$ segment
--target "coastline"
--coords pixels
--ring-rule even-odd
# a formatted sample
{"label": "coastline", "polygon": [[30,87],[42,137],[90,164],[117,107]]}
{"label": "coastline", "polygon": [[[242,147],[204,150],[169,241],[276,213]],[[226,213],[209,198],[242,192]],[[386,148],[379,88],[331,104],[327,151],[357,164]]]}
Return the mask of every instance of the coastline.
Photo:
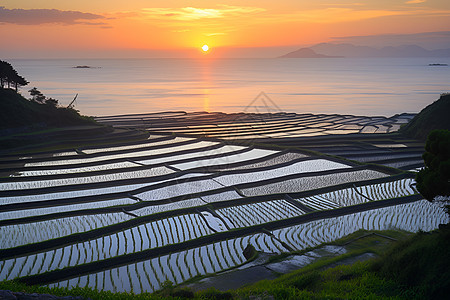
{"label": "coastline", "polygon": [[[416,113],[434,100],[443,92],[448,92],[448,82],[444,80],[450,76],[450,67],[434,68],[427,65],[435,59],[421,58],[417,59],[403,58],[392,59],[331,59],[321,60],[295,59],[291,60],[275,59],[235,59],[211,61],[185,60],[81,60],[55,60],[45,61],[13,60],[14,65],[26,78],[33,79],[29,86],[37,86],[47,95],[60,100],[62,105],[68,105],[76,93],[80,94],[75,107],[83,114],[95,116],[116,115],[127,113],[158,112],[167,110],[192,112],[197,111],[223,112],[230,113],[244,111],[260,92],[264,91],[277,105],[282,111],[299,113],[330,114],[336,113],[369,116],[379,115],[388,117],[403,112]],[[271,106],[269,111],[262,101],[251,107],[246,112],[272,112],[279,111]],[[88,65],[101,68],[95,69],[72,69],[78,65]],[[450,59],[442,62],[450,64]]]}

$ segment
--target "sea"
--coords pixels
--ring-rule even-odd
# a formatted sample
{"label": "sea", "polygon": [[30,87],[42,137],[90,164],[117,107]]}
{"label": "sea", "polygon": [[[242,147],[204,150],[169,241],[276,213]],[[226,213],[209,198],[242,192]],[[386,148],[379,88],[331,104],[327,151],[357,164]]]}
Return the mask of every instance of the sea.
{"label": "sea", "polygon": [[[46,96],[58,99],[62,106],[68,106],[76,96],[74,106],[83,115],[100,116],[173,111],[197,112],[201,111],[230,113],[239,112],[255,113],[282,112],[376,116],[391,116],[401,113],[416,113],[439,98],[440,94],[450,92],[450,58],[345,58],[307,59],[299,58],[211,59],[203,57],[199,59],[49,59],[44,60],[28,59],[8,60],[20,74],[30,81],[29,85],[21,88],[20,93],[29,99],[28,90],[35,86]],[[89,68],[77,68],[77,66],[86,66]]]}

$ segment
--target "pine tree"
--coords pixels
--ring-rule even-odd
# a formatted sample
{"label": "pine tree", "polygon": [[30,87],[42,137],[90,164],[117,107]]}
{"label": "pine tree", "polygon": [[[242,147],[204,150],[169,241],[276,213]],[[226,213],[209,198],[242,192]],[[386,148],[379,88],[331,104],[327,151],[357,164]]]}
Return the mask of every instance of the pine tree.
{"label": "pine tree", "polygon": [[3,89],[6,87],[6,83],[8,88],[11,88],[11,84],[15,89],[17,93],[19,87],[27,85],[29,83],[24,77],[20,76],[10,63],[0,60],[0,88]]}

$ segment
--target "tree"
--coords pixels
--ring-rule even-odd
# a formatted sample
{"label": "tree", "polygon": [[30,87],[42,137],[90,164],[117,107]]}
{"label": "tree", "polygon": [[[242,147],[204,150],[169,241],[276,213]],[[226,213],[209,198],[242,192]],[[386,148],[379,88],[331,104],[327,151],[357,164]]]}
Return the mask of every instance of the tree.
{"label": "tree", "polygon": [[32,97],[30,100],[36,102],[40,104],[45,104],[50,106],[57,107],[59,102],[58,100],[53,98],[49,98],[44,95],[35,87],[33,87],[29,92]]}
{"label": "tree", "polygon": [[7,62],[3,61],[0,60],[0,82],[2,90],[6,85],[7,83],[9,88],[10,86],[10,82],[12,76],[13,78],[14,74],[14,70],[11,65]]}
{"label": "tree", "polygon": [[46,97],[35,87],[33,87],[29,92],[32,97],[31,101],[32,100],[38,103],[42,103],[41,104],[45,103],[45,101]]}
{"label": "tree", "polygon": [[416,177],[417,184],[417,188],[419,191],[427,200],[432,201],[437,196],[450,196],[450,130],[432,130],[428,136],[425,148],[425,152],[422,156],[426,167],[419,171]]}
{"label": "tree", "polygon": [[10,80],[13,85],[14,85],[16,93],[18,90],[19,86],[24,86],[28,84],[29,83],[26,79],[21,76],[14,70],[14,71],[11,75],[12,78]]}
{"label": "tree", "polygon": [[0,85],[1,89],[5,88],[6,83],[10,89],[12,84],[13,85],[17,93],[19,86],[24,86],[28,84],[29,83],[24,77],[20,76],[10,63],[3,61],[0,60]]}
{"label": "tree", "polygon": [[0,60],[0,88],[3,89],[4,89],[7,77],[8,69],[7,69],[8,67],[6,62]]}

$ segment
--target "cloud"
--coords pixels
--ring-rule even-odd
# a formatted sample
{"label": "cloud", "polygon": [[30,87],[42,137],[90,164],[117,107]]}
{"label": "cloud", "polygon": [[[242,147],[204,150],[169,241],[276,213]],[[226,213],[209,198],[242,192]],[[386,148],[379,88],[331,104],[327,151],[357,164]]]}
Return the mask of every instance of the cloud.
{"label": "cloud", "polygon": [[224,35],[227,33],[221,32],[216,32],[212,33],[206,33],[203,35],[208,36],[215,36]]}
{"label": "cloud", "polygon": [[312,9],[279,14],[273,14],[265,16],[264,20],[265,22],[278,23],[282,20],[282,22],[292,22],[297,23],[301,22],[306,23],[328,24],[332,23],[351,22],[369,19],[389,16],[404,15],[409,13],[398,10],[381,10],[359,9],[340,7],[330,7],[323,9]]}
{"label": "cloud", "polygon": [[[107,25],[106,23],[97,21],[106,19],[105,17],[97,14],[87,13],[76,11],[65,11],[54,9],[8,9],[3,6],[0,6],[0,24],[8,23],[22,25],[33,25],[48,24],[52,23],[68,25],[80,24],[89,25]],[[98,22],[90,22],[90,20],[94,20]]]}
{"label": "cloud", "polygon": [[183,21],[188,21],[204,19],[214,19],[237,16],[245,14],[256,13],[265,11],[265,9],[256,7],[243,7],[239,6],[219,5],[218,8],[197,8],[193,7],[173,8],[149,8],[143,9],[143,13],[150,18],[165,19],[169,19]]}
{"label": "cloud", "polygon": [[418,4],[426,2],[428,0],[409,0],[411,1],[407,1],[404,3],[409,4]]}
{"label": "cloud", "polygon": [[325,7],[351,7],[360,6],[364,6],[367,4],[365,3],[355,2],[353,3],[321,3],[318,5]]}
{"label": "cloud", "polygon": [[450,16],[450,10],[426,9],[428,8],[418,9],[412,6],[405,8],[389,9],[376,9],[339,7],[331,7],[324,9],[313,9],[298,11],[293,11],[288,13],[267,15],[265,17],[265,21],[275,23],[282,21],[283,22],[294,22],[317,23],[329,24],[334,23],[353,22],[384,17],[409,16],[432,17]]}

